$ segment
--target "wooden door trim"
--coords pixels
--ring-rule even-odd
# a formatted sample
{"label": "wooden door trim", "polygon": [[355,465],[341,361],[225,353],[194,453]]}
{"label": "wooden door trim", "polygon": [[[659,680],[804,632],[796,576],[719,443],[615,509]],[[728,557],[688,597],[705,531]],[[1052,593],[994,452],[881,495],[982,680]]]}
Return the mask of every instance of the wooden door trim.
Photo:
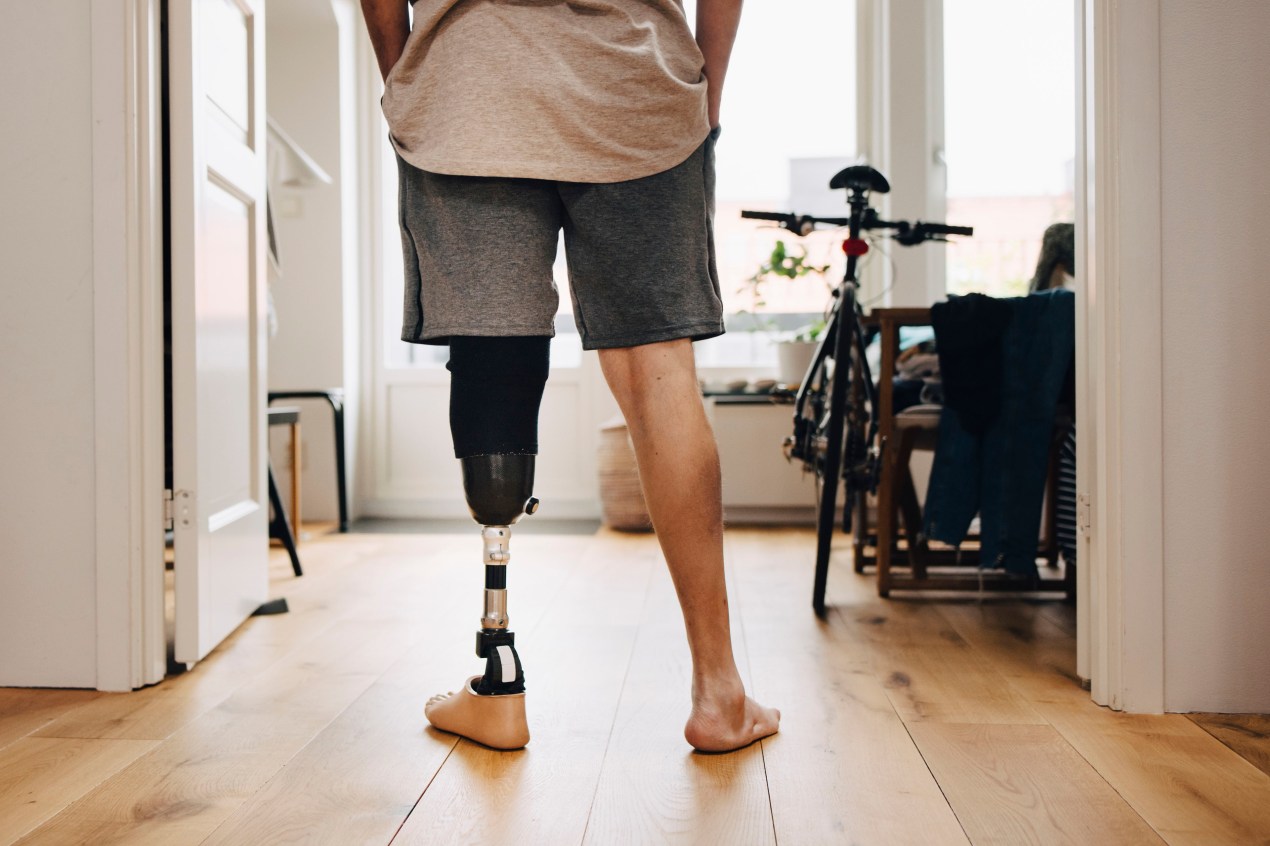
{"label": "wooden door trim", "polygon": [[1125,0],[1113,4],[1085,0],[1080,4],[1083,106],[1078,193],[1078,276],[1084,288],[1080,315],[1085,342],[1078,350],[1081,428],[1078,491],[1091,497],[1087,569],[1088,617],[1079,621],[1089,640],[1087,659],[1094,701],[1120,710],[1157,714],[1164,709],[1163,431],[1160,29],[1160,0]]}
{"label": "wooden door trim", "polygon": [[91,4],[93,81],[92,86],[94,364],[96,611],[96,687],[105,690],[128,690],[161,680],[167,668],[163,620],[164,545],[164,424],[161,141],[159,0],[109,0]]}

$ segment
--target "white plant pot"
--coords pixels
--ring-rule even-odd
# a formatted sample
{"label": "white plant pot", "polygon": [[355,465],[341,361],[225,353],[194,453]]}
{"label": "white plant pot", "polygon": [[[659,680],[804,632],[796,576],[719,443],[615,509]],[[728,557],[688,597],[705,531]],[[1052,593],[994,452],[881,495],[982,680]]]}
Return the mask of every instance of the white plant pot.
{"label": "white plant pot", "polygon": [[778,378],[781,383],[791,386],[800,384],[813,358],[818,342],[802,341],[784,341],[777,344],[778,360]]}

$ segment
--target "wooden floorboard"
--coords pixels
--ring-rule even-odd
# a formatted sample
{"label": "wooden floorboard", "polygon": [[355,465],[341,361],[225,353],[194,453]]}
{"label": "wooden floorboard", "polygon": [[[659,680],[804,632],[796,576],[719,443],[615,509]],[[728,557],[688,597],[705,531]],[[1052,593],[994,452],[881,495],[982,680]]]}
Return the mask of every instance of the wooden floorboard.
{"label": "wooden floorboard", "polygon": [[[582,841],[644,607],[651,573],[662,565],[655,545],[646,537],[632,537],[602,532],[575,563],[576,571],[533,632],[516,640],[526,671],[526,696],[531,742],[524,751],[499,752],[462,740],[430,785],[392,843],[396,844],[507,843],[577,844]],[[514,631],[519,603],[509,598]]]}
{"label": "wooden floorboard", "polygon": [[926,721],[959,723],[1044,724],[1044,719],[1032,708],[1025,697],[1008,684],[996,666],[949,624],[940,613],[940,603],[907,597],[884,600],[863,591],[853,597],[852,605],[837,607],[856,643],[868,645],[872,664],[894,706],[906,723]]}
{"label": "wooden floorboard", "polygon": [[[293,613],[284,616],[249,619],[198,666],[198,672],[172,677],[163,683],[128,694],[102,694],[92,691],[1,691],[0,700],[14,707],[3,723],[10,728],[25,722],[27,728],[39,728],[30,739],[51,741],[48,745],[26,744],[29,748],[100,751],[83,759],[58,756],[43,777],[23,780],[22,804],[31,808],[13,808],[8,802],[19,794],[0,792],[0,817],[22,816],[32,808],[40,808],[42,821],[65,809],[113,773],[118,772],[177,730],[208,710],[283,655],[298,649],[305,639],[349,610],[349,604],[328,602],[329,590],[348,587],[331,581],[343,565],[368,551],[363,547],[355,551],[332,544],[321,549],[312,557],[311,578],[303,584],[292,581],[289,566],[281,570],[282,560],[272,562],[273,588],[291,593]],[[15,744],[0,751],[0,769],[12,754],[26,754]],[[151,740],[146,743],[88,744],[84,740]],[[23,695],[34,698],[34,706],[24,713],[17,709]]]}
{"label": "wooden floorboard", "polygon": [[68,713],[106,695],[96,691],[80,690],[7,688],[0,690],[0,751],[12,743],[38,730]]}
{"label": "wooden floorboard", "polygon": [[[355,562],[376,559],[383,542],[353,544],[338,536],[325,543],[305,547],[308,568],[303,578],[294,578],[284,555],[272,555],[275,576],[271,581],[271,594],[287,598],[291,610],[286,614],[250,618],[198,665],[198,671],[171,677],[163,683],[126,694],[106,694],[91,703],[72,710],[38,730],[41,736],[60,737],[163,739],[217,705],[256,676],[272,672],[271,668],[348,614],[361,603],[375,603],[381,588],[356,569]],[[454,544],[454,540],[442,538],[437,546]],[[279,564],[285,563],[282,577],[277,576]]]}
{"label": "wooden floorboard", "polygon": [[[586,843],[600,845],[626,842],[667,844],[728,843],[760,844],[775,843],[761,747],[757,745],[731,755],[695,755],[685,743],[682,728],[690,710],[691,664],[674,588],[664,566],[653,572],[647,601],[615,719],[586,833]],[[738,626],[733,637],[739,664],[745,665],[746,657]]]}
{"label": "wooden floorboard", "polygon": [[696,756],[681,738],[688,707],[689,666],[678,607],[654,538],[648,535],[522,536],[513,542],[509,609],[527,671],[531,744],[524,752],[498,753],[424,727],[422,701],[480,670],[470,642],[480,614],[480,535],[326,535],[300,545],[307,575],[296,580],[281,554],[271,558],[272,592],[287,597],[291,614],[251,619],[192,671],[136,693],[0,690],[0,843],[184,844],[647,843],[895,844],[1089,843],[1270,844],[1270,718],[1244,715],[1122,715],[1094,705],[1075,675],[1074,613],[1069,605],[1004,597],[877,596],[872,578],[850,572],[848,538],[836,544],[825,620],[810,612],[813,533],[800,529],[734,529],[726,537],[737,661],[758,699],[783,710],[782,733],[734,756]]}
{"label": "wooden floorboard", "polygon": [[[380,585],[367,597],[349,602],[346,616],[310,640],[301,643],[280,662],[258,674],[223,701],[185,725],[105,783],[92,790],[24,839],[22,843],[150,843],[175,844],[200,842],[261,788],[300,750],[371,685],[399,655],[420,639],[425,627],[415,608],[426,588],[416,575],[425,568],[411,561],[369,555],[355,575],[363,582]],[[340,602],[339,594],[322,598],[322,603]]]}
{"label": "wooden floorboard", "polygon": [[908,726],[913,738],[975,846],[1019,846],[1023,844],[1159,844],[1163,842],[1142,819],[1050,725],[957,724],[917,722]]}
{"label": "wooden floorboard", "polygon": [[409,637],[410,621],[397,620],[337,628],[314,642],[297,665],[235,695],[181,729],[121,773],[76,802],[31,837],[31,843],[94,842],[188,843],[201,841],[272,778],[313,737],[376,680],[376,659]]}
{"label": "wooden floorboard", "polygon": [[976,602],[968,601],[940,603],[938,612],[959,636],[974,646],[1003,678],[1036,709],[1038,702],[1071,702],[1093,704],[1076,673],[1075,641],[1054,625],[1050,616],[1042,612],[1043,606],[1015,601]]}
{"label": "wooden floorboard", "polygon": [[[784,844],[870,843],[966,844],[966,837],[872,668],[866,651],[850,637],[838,616],[820,622],[811,611],[810,533],[803,531],[733,530],[727,539],[731,565],[735,570],[733,604],[742,623],[757,698],[782,711],[782,732],[762,743],[777,842]],[[832,575],[832,583],[839,587],[858,577],[839,566]],[[829,594],[829,602],[839,607],[849,604],[842,592]]]}
{"label": "wooden floorboard", "polygon": [[1072,641],[1033,607],[1019,604],[941,607],[967,639],[976,644],[1068,744],[1169,844],[1270,844],[1270,778],[1183,715],[1127,715],[1098,706],[1079,687],[1072,672]]}
{"label": "wooden floorboard", "polygon": [[1132,715],[1109,711],[1090,703],[1043,703],[1037,706],[1055,728],[1169,844],[1270,844],[1270,778],[1182,715]]}
{"label": "wooden floorboard", "polygon": [[1264,773],[1270,774],[1270,716],[1242,714],[1210,714],[1198,713],[1187,715],[1190,719]]}
{"label": "wooden floorboard", "polygon": [[[472,634],[478,626],[482,578],[479,538],[473,537],[460,546],[450,546],[447,560],[429,577],[428,590],[414,610],[427,626],[426,636],[406,653],[247,802],[238,808],[205,843],[214,844],[332,843],[387,843],[392,839],[456,744],[457,738],[424,728],[423,705],[429,697],[479,670],[480,662],[471,652]],[[521,542],[513,544],[513,580],[518,620],[528,623],[520,632],[532,632],[546,602],[558,590],[565,577],[577,571],[567,563],[582,554],[586,538],[555,539],[550,550]],[[432,537],[419,537],[412,543],[423,548],[434,541]]]}
{"label": "wooden floorboard", "polygon": [[0,764],[0,844],[13,842],[59,812],[69,804],[140,757],[155,745],[154,741],[126,740],[98,740],[26,737],[5,748]]}

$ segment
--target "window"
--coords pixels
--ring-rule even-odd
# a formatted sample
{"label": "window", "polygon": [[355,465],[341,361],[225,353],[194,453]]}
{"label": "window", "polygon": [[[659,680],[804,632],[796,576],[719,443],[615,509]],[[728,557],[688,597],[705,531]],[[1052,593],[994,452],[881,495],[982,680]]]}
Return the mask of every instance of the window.
{"label": "window", "polygon": [[1034,272],[1044,230],[1051,223],[1074,219],[1075,102],[1073,3],[1056,0],[944,0],[945,138],[948,179],[948,221],[975,227],[975,235],[948,249],[947,286],[949,293],[980,292],[998,296],[1024,295]]}
{"label": "window", "polygon": [[[747,3],[729,69],[721,122],[723,130],[717,149],[717,194],[716,241],[721,287],[730,333],[697,345],[697,359],[702,366],[775,365],[774,331],[744,331],[756,326],[787,331],[820,318],[828,302],[827,283],[841,276],[842,254],[830,232],[804,239],[740,218],[742,208],[845,215],[845,196],[827,189],[828,181],[839,169],[854,161],[856,143],[855,0],[800,0],[796,3]],[[811,264],[832,266],[826,279],[774,280],[763,287],[760,305],[747,281],[770,255],[776,240],[783,240],[793,251],[806,246]],[[688,20],[695,21],[695,0],[686,0]]]}

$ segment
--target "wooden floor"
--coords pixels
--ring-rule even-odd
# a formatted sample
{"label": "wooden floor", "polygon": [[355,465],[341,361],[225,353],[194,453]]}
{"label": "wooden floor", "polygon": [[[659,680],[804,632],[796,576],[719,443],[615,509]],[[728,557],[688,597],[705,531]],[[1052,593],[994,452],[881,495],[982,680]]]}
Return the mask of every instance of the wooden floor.
{"label": "wooden floor", "polygon": [[0,690],[0,843],[65,844],[477,843],[978,844],[1270,844],[1270,720],[1263,717],[1127,716],[1096,707],[1074,679],[1074,614],[1063,605],[1003,600],[877,599],[870,580],[850,573],[845,543],[830,580],[831,614],[820,622],[809,611],[812,535],[804,530],[730,530],[727,537],[736,646],[743,674],[758,697],[784,711],[782,734],[732,756],[696,756],[682,741],[690,670],[677,605],[654,541],[649,536],[523,536],[513,544],[510,610],[528,672],[532,744],[522,753],[498,753],[424,728],[424,700],[480,669],[470,650],[481,601],[477,535],[333,535],[301,545],[307,576],[295,580],[281,555],[273,559],[274,591],[290,601],[291,614],[252,619],[194,671],[137,693]]}

